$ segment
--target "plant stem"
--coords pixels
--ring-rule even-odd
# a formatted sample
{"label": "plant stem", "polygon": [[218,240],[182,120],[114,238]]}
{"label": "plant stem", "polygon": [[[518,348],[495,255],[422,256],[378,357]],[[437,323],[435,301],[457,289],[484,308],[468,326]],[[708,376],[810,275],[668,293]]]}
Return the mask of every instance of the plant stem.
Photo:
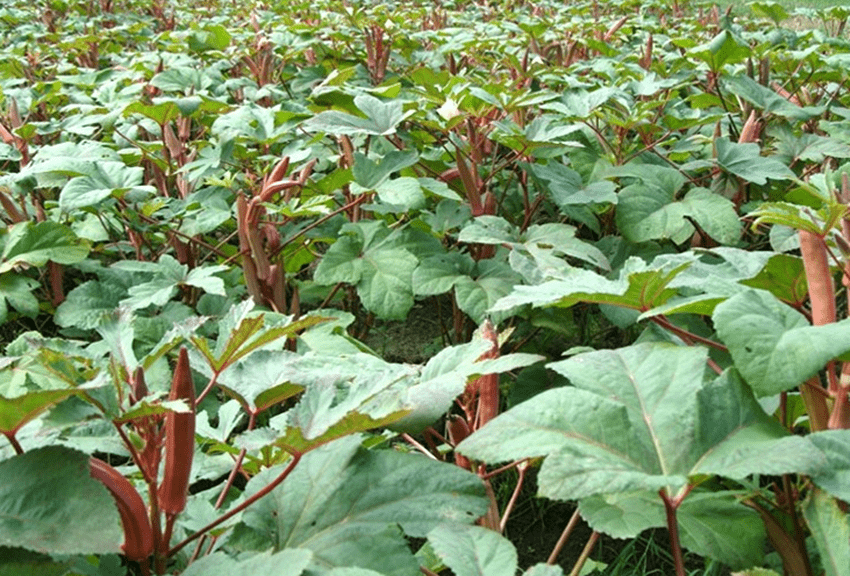
{"label": "plant stem", "polygon": [[217,379],[220,374],[220,371],[214,371],[213,375],[201,393],[197,397],[195,400],[195,406],[199,405],[206,395],[210,392],[217,382]]}
{"label": "plant stem", "polygon": [[579,576],[582,568],[589,556],[598,540],[600,533],[596,531],[594,531],[589,538],[586,544],[574,566],[569,576]]}
{"label": "plant stem", "polygon": [[503,466],[499,468],[485,474],[481,475],[481,478],[485,480],[489,479],[499,474],[526,462],[528,462],[528,459],[522,459]]}
{"label": "plant stem", "polygon": [[265,487],[214,521],[189,536],[169,550],[165,557],[171,557],[188,544],[240,512],[255,502],[268,494],[284,481],[298,463],[302,455],[301,453],[295,453],[291,462],[281,474]]}
{"label": "plant stem", "polygon": [[435,461],[439,459],[433,454],[424,446],[416,440],[408,433],[403,433],[402,438],[410,444],[417,450]]}
{"label": "plant stem", "polygon": [[15,437],[14,433],[3,433],[7,438],[18,456],[19,455],[25,453],[22,447]]}
{"label": "plant stem", "polygon": [[679,539],[678,524],[676,514],[677,503],[674,503],[664,489],[660,489],[659,493],[664,503],[668,529],[670,535],[671,549],[674,561],[676,572],[676,576],[685,576],[685,570],[682,550]]}
{"label": "plant stem", "polygon": [[578,507],[572,515],[555,545],[547,560],[547,565],[554,565],[557,558],[567,541],[572,531],[580,518]]}
{"label": "plant stem", "polygon": [[727,347],[715,341],[703,337],[681,328],[675,325],[663,316],[655,316],[650,319],[660,326],[687,340],[698,342],[724,352],[728,351]]}
{"label": "plant stem", "polygon": [[806,546],[806,537],[803,531],[800,520],[796,510],[797,503],[792,490],[789,475],[786,473],[783,477],[783,488],[788,506],[788,512],[792,521],[794,532],[794,536],[800,555],[805,566],[806,574],[813,574]]}
{"label": "plant stem", "polygon": [[527,466],[520,466],[518,469],[519,476],[511,498],[506,506],[499,524],[499,532],[503,533],[510,515],[517,501],[523,485]]}

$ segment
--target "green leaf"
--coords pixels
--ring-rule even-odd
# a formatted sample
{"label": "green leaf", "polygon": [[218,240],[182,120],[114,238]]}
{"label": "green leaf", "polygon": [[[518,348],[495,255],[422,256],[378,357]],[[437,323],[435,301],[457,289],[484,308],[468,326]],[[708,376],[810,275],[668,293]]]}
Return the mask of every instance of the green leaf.
{"label": "green leaf", "polygon": [[0,265],[0,273],[7,272],[20,265],[42,266],[51,261],[61,264],[76,264],[85,258],[89,251],[88,245],[82,241],[66,226],[50,221],[37,223],[25,222],[14,225],[0,239],[3,247]]}
{"label": "green leaf", "polygon": [[22,275],[10,272],[0,276],[0,322],[5,321],[8,310],[6,302],[19,312],[27,316],[34,317],[39,313],[39,303],[37,297],[31,292],[39,286],[38,282],[32,279]]}
{"label": "green leaf", "polygon": [[511,293],[497,302],[490,310],[495,311],[507,310],[521,305],[570,307],[578,302],[589,302],[612,305],[644,311],[657,307],[677,294],[677,290],[669,287],[678,274],[690,266],[690,262],[654,262],[649,266],[640,258],[630,257],[623,266],[618,280],[610,280],[592,271],[566,266],[557,272],[558,278],[535,286],[516,285]]}
{"label": "green leaf", "polygon": [[11,398],[0,395],[0,433],[7,435],[14,434],[23,426],[56,404],[77,393],[76,389],[57,389],[53,390],[41,390],[31,391]]}
{"label": "green leaf", "polygon": [[355,162],[352,168],[352,174],[357,184],[367,189],[374,189],[380,184],[388,179],[390,175],[415,164],[419,158],[419,154],[414,150],[408,151],[393,151],[388,153],[377,163],[360,153],[354,153]]}
{"label": "green leaf", "polygon": [[0,576],[66,576],[69,572],[72,562],[66,559],[62,561],[54,560],[49,556],[18,548],[0,547]]}
{"label": "green leaf", "polygon": [[778,300],[771,294],[763,291],[747,290],[717,306],[712,317],[719,337],[728,346],[736,367],[758,396],[768,396],[794,388],[818,372],[829,361],[850,351],[850,319],[822,326],[811,326],[801,314]]}
{"label": "green leaf", "polygon": [[346,225],[340,230],[341,235],[328,250],[317,267],[313,278],[320,284],[331,284],[342,282],[356,285],[358,294],[365,308],[384,319],[404,319],[414,303],[412,281],[413,273],[419,262],[415,255],[399,244],[403,238],[398,234],[390,232],[383,221],[365,221]]}
{"label": "green leaf", "polygon": [[435,552],[456,576],[515,576],[517,569],[517,553],[512,543],[495,531],[477,526],[453,525],[441,525],[428,533],[428,540]]}
{"label": "green leaf", "polygon": [[389,426],[392,430],[418,434],[426,427],[432,424],[450,409],[454,401],[464,390],[470,379],[484,374],[504,372],[535,363],[541,359],[535,355],[521,354],[511,354],[492,360],[478,360],[481,356],[491,348],[492,344],[477,331],[471,342],[445,348],[432,357],[422,369],[416,381],[402,385],[406,387],[402,392],[403,404],[410,412]]}
{"label": "green leaf", "polygon": [[218,422],[214,428],[209,421],[209,415],[205,410],[198,411],[196,418],[196,435],[223,443],[228,442],[230,436],[238,425],[242,423],[244,415],[242,411],[240,403],[236,400],[229,400],[221,405],[218,410]]}
{"label": "green leaf", "polygon": [[472,273],[475,263],[471,256],[460,252],[453,251],[423,259],[412,274],[412,283],[414,294],[426,296],[442,294],[452,289],[458,281]]}
{"label": "green leaf", "polygon": [[638,243],[654,239],[671,239],[674,243],[681,244],[693,234],[694,228],[685,218],[687,211],[683,203],[675,201],[675,195],[685,182],[679,178],[648,179],[626,186],[620,190],[616,216],[617,225],[625,238],[632,242]]}
{"label": "green leaf", "polygon": [[[243,513],[243,527],[278,550],[295,547],[311,549],[314,554],[313,566],[328,569],[334,567],[357,567],[374,570],[388,576],[407,576],[418,572],[419,564],[407,546],[399,527],[411,537],[423,537],[441,523],[471,523],[488,508],[482,484],[478,477],[457,467],[412,455],[389,451],[366,451],[360,447],[360,438],[355,436],[338,441],[305,455],[282,484]],[[282,471],[282,466],[262,472],[250,480],[244,493],[247,497],[263,488]]]}
{"label": "green leaf", "polygon": [[126,118],[134,114],[139,114],[151,119],[156,123],[161,126],[171,122],[179,117],[180,113],[179,109],[173,100],[169,100],[155,104],[146,104],[141,101],[134,101],[124,108],[123,114]]}
{"label": "green leaf", "polygon": [[420,184],[416,178],[408,177],[401,177],[395,179],[387,180],[378,185],[375,190],[381,202],[392,207],[394,211],[402,212],[412,210],[417,210],[425,206],[425,197]]}
{"label": "green leaf", "polygon": [[616,350],[591,352],[548,365],[568,378],[574,386],[549,390],[501,414],[459,445],[459,452],[487,463],[547,455],[539,474],[540,495],[565,500],[598,494],[643,490],[655,491],[667,487],[674,493],[693,475],[709,473],[739,478],[754,472],[812,471],[822,464],[824,459],[806,454],[810,445],[786,440],[787,433],[763,411],[744,385],[728,371],[713,380],[705,381],[706,350],[650,342]]}
{"label": "green leaf", "polygon": [[93,329],[103,322],[118,306],[120,301],[127,293],[124,288],[110,283],[98,281],[87,281],[77,286],[69,292],[64,302],[58,306],[53,320],[61,327],[75,327],[83,329]]}
{"label": "green leaf", "polygon": [[783,21],[789,18],[789,15],[781,3],[769,1],[767,2],[751,2],[749,6],[754,15],[769,18],[778,26]]}
{"label": "green leaf", "polygon": [[761,185],[766,184],[768,179],[788,180],[795,178],[794,173],[779,161],[772,158],[761,156],[758,144],[752,143],[746,143],[742,144],[731,142],[725,137],[715,140],[718,165],[725,170],[749,182]]}
{"label": "green leaf", "polygon": [[[564,576],[563,570],[560,566],[541,563],[538,563],[525,572],[524,571],[524,576]],[[584,569],[580,574],[580,576],[585,576]]]}
{"label": "green leaf", "polygon": [[792,305],[799,305],[805,302],[808,294],[806,278],[802,258],[786,254],[775,254],[770,259],[765,267],[754,277],[741,281],[741,284],[754,288],[771,292],[775,297]]}
{"label": "green leaf", "polygon": [[303,125],[306,130],[318,131],[336,135],[352,135],[363,134],[389,136],[395,133],[398,125],[414,111],[403,113],[403,103],[398,100],[386,102],[368,94],[360,94],[354,98],[354,104],[365,116],[365,118],[334,110],[322,112],[306,121]]}
{"label": "green leaf", "polygon": [[477,324],[483,322],[487,315],[487,311],[491,309],[495,303],[509,294],[514,287],[520,280],[517,274],[506,263],[493,259],[477,261],[471,276],[464,276],[455,283],[455,296],[459,308],[473,319]]}
{"label": "green leaf", "polygon": [[847,513],[841,510],[837,501],[820,490],[813,490],[803,503],[803,514],[815,540],[826,576],[843,576],[850,573],[850,547],[848,543],[850,539],[850,524]]}
{"label": "green leaf", "polygon": [[237,560],[222,552],[218,552],[200,557],[180,574],[186,576],[255,576],[259,574],[271,576],[300,576],[311,562],[313,555],[310,550],[298,548],[292,548],[276,552],[266,551],[247,558],[242,557]]}
{"label": "green leaf", "polygon": [[287,362],[287,352],[279,351],[259,350],[228,366],[219,377],[218,383],[225,393],[234,398],[250,412],[259,413],[303,391],[305,387],[289,382],[297,375]]}
{"label": "green leaf", "polygon": [[845,501],[850,500],[850,430],[827,430],[810,434],[805,438],[814,445],[815,449],[820,450],[825,456],[827,463],[818,473],[812,475],[811,479],[819,487],[833,496]]}
{"label": "green leaf", "polygon": [[739,242],[742,230],[742,226],[734,205],[731,201],[705,188],[694,188],[687,193],[682,202],[686,215],[692,217],[709,236],[721,244],[735,244]]}
{"label": "green leaf", "polygon": [[744,75],[725,76],[723,82],[729,91],[768,114],[776,115],[797,122],[804,122],[822,115],[827,108],[823,106],[809,107],[798,106],[768,87],[763,86],[748,76]]}
{"label": "green leaf", "polygon": [[144,172],[144,168],[127,166],[122,162],[102,162],[94,164],[87,175],[72,178],[63,188],[59,197],[59,207],[64,212],[69,212],[83,208],[94,207],[114,194],[122,194],[132,190],[143,191],[152,195],[156,189],[152,186],[142,186]]}
{"label": "green leaf", "polygon": [[201,30],[194,30],[188,37],[188,45],[191,50],[198,52],[204,52],[210,50],[222,51],[229,46],[231,39],[231,35],[224,26],[216,24],[204,26]]}
{"label": "green leaf", "polygon": [[[760,517],[755,511],[739,503],[735,498],[741,494],[732,492],[698,492],[687,496],[677,510],[677,517],[682,545],[690,551],[724,563],[733,568],[744,568],[763,562],[765,531]],[[593,529],[617,538],[635,538],[646,529],[666,527],[666,519],[664,505],[656,492],[630,492],[626,493],[593,496],[580,501],[579,508],[582,516]]]}
{"label": "green leaf", "polygon": [[719,34],[707,43],[695,47],[689,51],[689,55],[702,61],[709,65],[710,69],[714,72],[718,72],[724,65],[737,63],[743,61],[751,55],[750,47],[745,44],[739,43],[736,37],[728,30],[722,30]]}
{"label": "green leaf", "polygon": [[51,554],[101,554],[118,552],[124,536],[114,501],[104,486],[89,475],[89,455],[59,445],[35,449],[0,462],[0,477],[4,478],[0,486],[0,545],[15,546]]}
{"label": "green leaf", "polygon": [[411,278],[419,260],[405,248],[377,248],[368,251],[363,255],[364,267],[361,280],[356,289],[365,308],[375,313],[379,318],[401,320],[405,319],[414,303]]}

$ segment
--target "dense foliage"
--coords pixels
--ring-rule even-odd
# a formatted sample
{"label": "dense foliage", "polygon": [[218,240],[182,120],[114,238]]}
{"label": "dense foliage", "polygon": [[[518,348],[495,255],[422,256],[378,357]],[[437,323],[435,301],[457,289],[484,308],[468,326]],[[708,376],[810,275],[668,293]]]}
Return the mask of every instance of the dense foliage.
{"label": "dense foliage", "polygon": [[[732,10],[660,1],[300,2],[7,0],[0,8],[0,219],[0,316],[4,336],[0,396],[0,573],[368,576],[425,574],[554,576],[607,570],[586,558],[601,534],[630,540],[655,527],[668,529],[673,571],[685,575],[684,549],[714,568],[745,574],[850,575],[850,324],[845,286],[850,284],[850,102],[845,9],[788,14],[779,4],[758,2]],[[565,538],[581,517],[593,531],[582,555],[567,558],[561,538],[546,563],[520,567],[514,545],[503,531],[529,477],[546,499],[578,502],[574,518],[563,518]],[[399,333],[412,340],[411,350],[388,352]]]}

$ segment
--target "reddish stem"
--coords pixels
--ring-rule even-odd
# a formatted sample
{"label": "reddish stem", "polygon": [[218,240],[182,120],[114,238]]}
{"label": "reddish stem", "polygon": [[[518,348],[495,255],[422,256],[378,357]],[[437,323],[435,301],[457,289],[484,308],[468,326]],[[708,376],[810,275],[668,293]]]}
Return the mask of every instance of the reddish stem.
{"label": "reddish stem", "polygon": [[171,557],[188,544],[240,512],[271,492],[285,480],[300,460],[302,453],[295,453],[292,460],[283,472],[269,484],[255,494],[244,501],[214,521],[189,536],[169,550],[166,556]]}
{"label": "reddish stem", "polygon": [[571,517],[559,538],[556,544],[547,560],[547,565],[554,565],[559,554],[565,545],[571,533],[580,518],[578,507],[574,512]]}
{"label": "reddish stem", "polygon": [[680,502],[674,502],[669,496],[665,489],[660,489],[659,494],[664,503],[668,529],[670,535],[671,549],[674,561],[676,572],[676,576],[685,576],[685,570],[682,550],[679,539],[678,524],[676,514],[676,510]]}
{"label": "reddish stem", "polygon": [[14,432],[10,433],[4,433],[5,437],[6,436],[16,453],[19,455],[25,453],[22,447],[15,437]]}

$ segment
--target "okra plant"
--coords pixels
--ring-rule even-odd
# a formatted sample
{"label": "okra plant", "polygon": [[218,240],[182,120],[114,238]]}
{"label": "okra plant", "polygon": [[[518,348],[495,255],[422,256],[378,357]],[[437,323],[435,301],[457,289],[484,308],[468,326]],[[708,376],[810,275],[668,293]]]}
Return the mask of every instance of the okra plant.
{"label": "okra plant", "polygon": [[[0,433],[0,572],[93,575],[202,574],[540,576],[613,572],[595,549],[602,539],[633,539],[655,527],[669,533],[671,574],[850,574],[850,443],[848,299],[850,244],[846,9],[794,10],[763,1],[725,9],[694,2],[504,0],[442,3],[168,1],[9,2],[0,7],[5,50],[0,57]],[[528,550],[516,511],[531,509],[529,483],[545,498],[576,503],[552,549]],[[585,543],[566,544],[583,523],[590,534]]]}

